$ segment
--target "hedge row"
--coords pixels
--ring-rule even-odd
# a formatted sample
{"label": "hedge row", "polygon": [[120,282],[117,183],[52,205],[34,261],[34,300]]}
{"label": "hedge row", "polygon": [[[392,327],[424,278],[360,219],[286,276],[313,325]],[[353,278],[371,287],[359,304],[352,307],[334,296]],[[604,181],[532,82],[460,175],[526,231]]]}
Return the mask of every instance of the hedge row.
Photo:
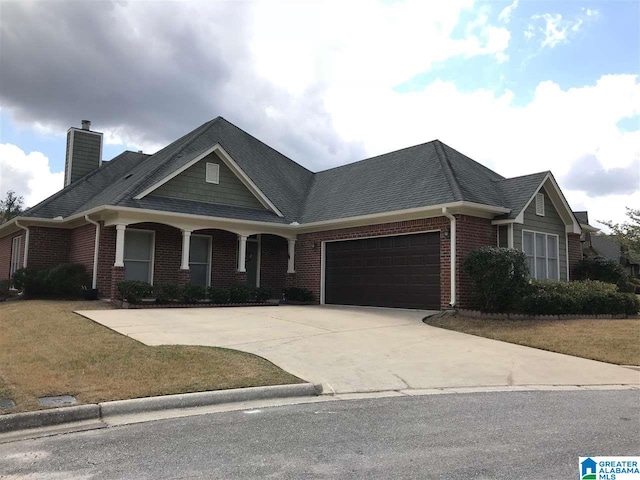
{"label": "hedge row", "polygon": [[91,290],[91,277],[86,271],[84,265],[75,263],[62,264],[52,268],[44,269],[35,269],[29,268],[17,270],[14,274],[13,279],[13,284],[15,288],[24,292],[25,297],[32,298],[80,298],[85,296],[87,291]]}
{"label": "hedge row", "polygon": [[[215,304],[262,303],[272,298],[272,291],[267,288],[250,288],[245,285],[237,284],[227,288],[206,287],[193,284],[180,285],[172,284],[160,284],[153,286],[145,282],[137,281],[123,281],[117,284],[118,292],[123,299],[133,304],[139,303],[144,299],[155,298],[156,303],[164,304],[177,303],[191,304],[206,301]],[[286,298],[299,301],[309,301],[314,300],[311,292],[305,289],[289,288],[284,290]]]}

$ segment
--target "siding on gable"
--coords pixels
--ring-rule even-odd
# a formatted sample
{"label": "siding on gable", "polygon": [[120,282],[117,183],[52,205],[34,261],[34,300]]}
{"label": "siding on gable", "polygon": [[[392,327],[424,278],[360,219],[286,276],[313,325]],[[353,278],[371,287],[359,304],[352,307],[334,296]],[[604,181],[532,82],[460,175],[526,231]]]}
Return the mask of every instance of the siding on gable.
{"label": "siding on gable", "polygon": [[[151,195],[197,201],[201,202],[230,205],[258,209],[264,209],[264,207],[254,195],[216,154],[212,153],[152,192]],[[218,163],[219,167],[219,184],[206,183],[206,162]]]}
{"label": "siding on gable", "polygon": [[560,280],[567,281],[567,261],[566,230],[565,225],[551,201],[547,192],[543,187],[540,193],[544,193],[545,209],[545,216],[538,216],[535,212],[535,198],[530,204],[524,212],[524,224],[514,223],[514,248],[518,250],[522,250],[522,230],[528,230],[543,233],[548,233],[558,235],[559,259]]}

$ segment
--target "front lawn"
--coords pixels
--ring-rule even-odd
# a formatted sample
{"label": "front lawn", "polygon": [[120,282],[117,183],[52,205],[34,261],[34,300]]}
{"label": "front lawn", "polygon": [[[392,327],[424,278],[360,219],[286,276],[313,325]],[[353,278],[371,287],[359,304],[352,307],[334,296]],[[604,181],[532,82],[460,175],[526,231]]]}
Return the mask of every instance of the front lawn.
{"label": "front lawn", "polygon": [[105,309],[112,307],[103,302],[29,300],[0,302],[0,398],[13,398],[17,405],[14,409],[0,411],[6,413],[38,409],[37,397],[67,394],[74,395],[80,403],[87,403],[159,395],[245,387],[298,383],[302,381],[260,357],[247,353],[221,348],[189,346],[164,346],[150,347],[108,329],[74,313],[75,310]]}
{"label": "front lawn", "polygon": [[585,319],[540,321],[528,320],[513,320],[481,319],[456,316],[446,316],[444,317],[427,319],[426,323],[433,326],[498,340],[560,353],[622,365],[640,365],[640,319]]}

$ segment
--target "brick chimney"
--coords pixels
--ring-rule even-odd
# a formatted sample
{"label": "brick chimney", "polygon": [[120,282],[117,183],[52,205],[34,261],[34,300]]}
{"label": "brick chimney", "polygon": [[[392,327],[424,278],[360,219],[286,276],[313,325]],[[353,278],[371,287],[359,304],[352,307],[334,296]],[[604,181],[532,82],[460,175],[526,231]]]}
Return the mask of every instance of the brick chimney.
{"label": "brick chimney", "polygon": [[91,131],[91,122],[88,120],[81,120],[82,128],[72,127],[68,129],[67,136],[67,143],[65,169],[65,179],[64,183],[65,187],[76,181],[92,171],[100,167],[102,162],[102,150],[103,134],[98,132]]}

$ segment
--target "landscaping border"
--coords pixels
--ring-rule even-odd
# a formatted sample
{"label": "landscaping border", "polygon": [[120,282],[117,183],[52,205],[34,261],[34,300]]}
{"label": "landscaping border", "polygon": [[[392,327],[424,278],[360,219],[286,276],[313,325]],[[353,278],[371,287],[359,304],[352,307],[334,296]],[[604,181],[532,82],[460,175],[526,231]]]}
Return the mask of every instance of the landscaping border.
{"label": "landscaping border", "polygon": [[640,315],[614,314],[578,314],[556,315],[532,315],[513,313],[498,313],[484,312],[476,310],[456,309],[454,314],[472,318],[476,318],[520,320],[560,320],[583,319],[639,319]]}
{"label": "landscaping border", "polygon": [[259,303],[255,302],[247,303],[239,303],[215,304],[210,302],[194,303],[168,303],[164,304],[156,303],[147,303],[131,304],[122,300],[114,299],[110,302],[119,309],[143,309],[166,308],[203,308],[226,307],[246,307],[269,306],[278,306],[280,303],[270,302],[265,302]]}

